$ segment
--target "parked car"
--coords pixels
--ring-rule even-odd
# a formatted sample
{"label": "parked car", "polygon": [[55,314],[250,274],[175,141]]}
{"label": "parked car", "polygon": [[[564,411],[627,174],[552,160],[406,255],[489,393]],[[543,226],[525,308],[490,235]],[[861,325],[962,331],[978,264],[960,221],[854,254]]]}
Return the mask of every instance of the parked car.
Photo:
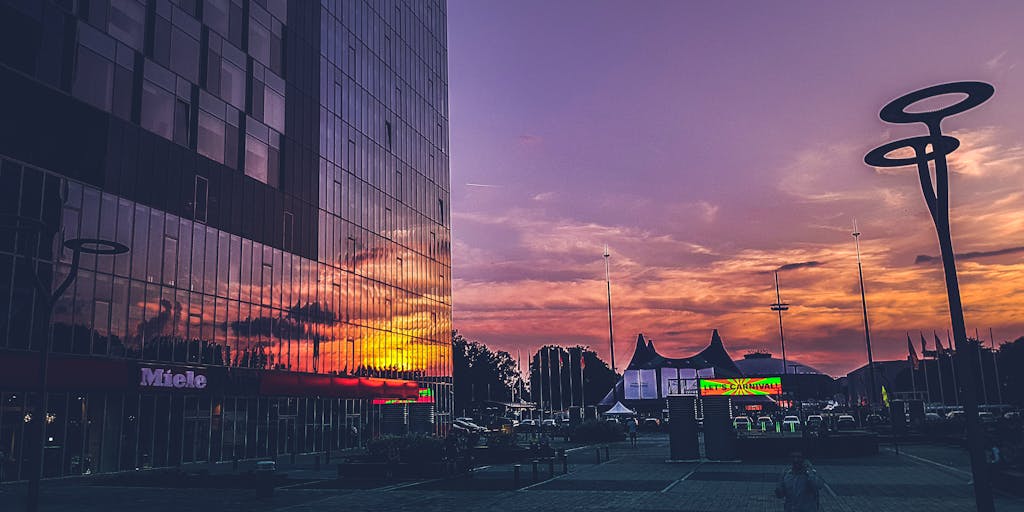
{"label": "parked car", "polygon": [[798,416],[785,416],[782,421],[782,430],[786,432],[800,430],[802,426]]}
{"label": "parked car", "polygon": [[534,419],[525,419],[520,421],[519,428],[526,432],[530,432],[535,431],[538,427],[538,422]]}
{"label": "parked car", "polygon": [[759,416],[756,421],[758,428],[763,431],[768,431],[774,429],[774,422],[771,417],[765,416]]}
{"label": "parked car", "polygon": [[960,410],[954,410],[946,413],[946,420],[962,420],[965,418],[964,411]]}
{"label": "parked car", "polygon": [[487,432],[487,429],[472,422],[460,418],[453,421],[453,425],[464,429],[470,432],[477,433],[482,433]]}
{"label": "parked car", "polygon": [[984,411],[978,413],[980,421],[984,423],[993,423],[997,420],[993,413]]}
{"label": "parked car", "polygon": [[855,418],[853,416],[844,414],[839,416],[837,420],[836,425],[837,430],[854,430],[857,426]]}
{"label": "parked car", "polygon": [[658,430],[661,426],[661,421],[656,418],[645,418],[641,424],[643,428],[650,430]]}
{"label": "parked car", "polygon": [[927,412],[924,417],[924,421],[927,423],[936,423],[942,421],[942,417],[937,413],[931,412]]}
{"label": "parked car", "polygon": [[809,415],[806,419],[805,424],[807,428],[812,429],[816,429],[821,428],[824,424],[824,420],[823,416],[819,415]]}
{"label": "parked car", "polygon": [[867,424],[873,426],[882,424],[885,421],[881,415],[872,413],[866,416],[865,421]]}
{"label": "parked car", "polygon": [[739,416],[733,419],[733,425],[734,429],[739,430],[750,430],[752,422],[749,417],[743,416]]}
{"label": "parked car", "polygon": [[557,425],[554,419],[550,418],[542,420],[540,425],[542,429],[553,429],[557,427]]}
{"label": "parked car", "polygon": [[1021,413],[1018,411],[1009,411],[1011,412],[1007,412],[1003,415],[1004,419],[1011,420],[1017,420],[1021,419]]}

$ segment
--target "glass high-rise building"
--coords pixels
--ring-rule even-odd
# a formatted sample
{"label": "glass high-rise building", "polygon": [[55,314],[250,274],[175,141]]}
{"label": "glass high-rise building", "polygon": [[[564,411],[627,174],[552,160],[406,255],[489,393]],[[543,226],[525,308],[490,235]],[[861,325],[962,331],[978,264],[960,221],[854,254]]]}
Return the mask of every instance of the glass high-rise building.
{"label": "glass high-rise building", "polygon": [[[451,416],[451,323],[446,15],[445,0],[0,0],[0,480],[25,479],[33,456],[33,425],[45,420],[44,474],[49,477],[336,450],[354,446],[380,434],[445,432]],[[51,306],[47,298],[71,272],[76,239],[101,239],[125,245],[129,252],[112,256],[83,254],[73,283]],[[50,342],[48,401],[41,404],[39,348]]]}

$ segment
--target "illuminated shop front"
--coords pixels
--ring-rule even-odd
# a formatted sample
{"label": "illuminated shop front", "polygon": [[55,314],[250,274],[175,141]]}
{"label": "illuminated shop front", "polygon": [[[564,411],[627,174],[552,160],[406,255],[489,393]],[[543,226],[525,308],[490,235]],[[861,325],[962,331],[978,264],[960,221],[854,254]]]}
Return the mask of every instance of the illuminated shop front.
{"label": "illuminated shop front", "polygon": [[[184,8],[166,2],[125,0],[71,11],[49,0],[20,7],[1,0],[0,30],[15,24],[40,28],[39,38],[53,37],[30,65],[0,51],[1,120],[18,128],[0,143],[0,212],[46,225],[41,233],[0,235],[0,480],[24,479],[30,424],[46,420],[45,473],[57,476],[304,453],[351,447],[381,433],[425,431],[444,433],[451,420],[451,289],[445,7],[443,2],[398,3],[386,12],[373,2],[262,2],[243,0],[202,0]],[[46,319],[46,303],[36,291],[26,257],[39,261],[33,272],[52,289],[68,275],[73,254],[62,243],[81,238],[109,239],[130,249],[115,256],[83,255],[77,277]],[[38,391],[38,349],[48,338],[52,331],[48,403],[42,408]],[[374,400],[414,400],[427,389],[431,402],[374,404]]]}

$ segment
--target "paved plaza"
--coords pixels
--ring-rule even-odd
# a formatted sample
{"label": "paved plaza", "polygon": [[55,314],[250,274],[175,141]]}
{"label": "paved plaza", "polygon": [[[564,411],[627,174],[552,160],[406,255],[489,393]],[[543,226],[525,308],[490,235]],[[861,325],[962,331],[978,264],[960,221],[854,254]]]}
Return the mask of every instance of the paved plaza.
{"label": "paved plaza", "polygon": [[[477,469],[470,478],[406,481],[335,480],[331,466],[315,470],[307,463],[281,467],[296,483],[276,490],[271,498],[259,498],[252,489],[173,488],[97,485],[93,479],[54,481],[44,483],[45,512],[84,512],[122,510],[171,511],[194,510],[242,511],[286,511],[377,510],[421,512],[463,510],[525,511],[556,510],[725,512],[744,511],[782,511],[782,504],[772,493],[784,463],[705,462],[667,463],[668,439],[663,435],[642,436],[638,448],[631,448],[626,442],[608,445],[609,458],[597,464],[597,447],[582,447],[569,452],[568,474],[558,464],[551,479],[547,463],[538,465],[538,481],[534,482],[532,464],[521,465],[519,487],[515,485],[512,465],[499,465]],[[821,499],[823,511],[928,512],[974,510],[968,474],[961,465],[966,461],[957,448],[930,446],[902,446],[899,455],[890,447],[883,447],[880,454],[861,458],[812,461],[827,484]],[[9,484],[0,487],[0,510],[19,510],[22,506],[23,485]],[[999,494],[996,509],[1008,511],[1024,510],[1023,499]]]}

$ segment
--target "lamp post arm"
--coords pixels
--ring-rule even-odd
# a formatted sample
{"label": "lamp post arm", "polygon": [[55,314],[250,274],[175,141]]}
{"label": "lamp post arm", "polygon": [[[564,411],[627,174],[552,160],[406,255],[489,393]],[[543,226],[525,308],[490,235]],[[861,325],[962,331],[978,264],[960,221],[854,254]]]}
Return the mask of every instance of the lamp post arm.
{"label": "lamp post arm", "polygon": [[68,274],[62,282],[53,293],[51,300],[54,304],[61,297],[75,280],[80,266],[80,260],[81,252],[78,250],[73,251],[72,262]]}

